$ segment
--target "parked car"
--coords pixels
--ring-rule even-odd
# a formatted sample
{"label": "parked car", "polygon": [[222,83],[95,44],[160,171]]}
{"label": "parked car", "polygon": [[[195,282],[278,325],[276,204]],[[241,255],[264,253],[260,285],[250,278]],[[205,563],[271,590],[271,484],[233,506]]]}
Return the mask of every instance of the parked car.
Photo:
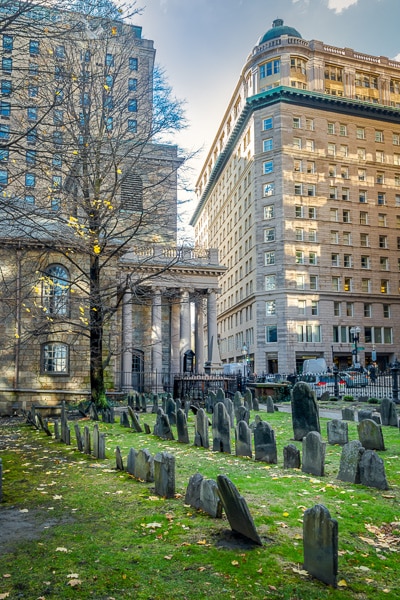
{"label": "parked car", "polygon": [[368,375],[364,373],[357,371],[346,371],[339,373],[340,377],[345,383],[347,388],[366,387],[369,382]]}
{"label": "parked car", "polygon": [[[308,373],[301,376],[299,380],[308,383],[315,392],[317,398],[321,398],[321,397],[325,392],[329,392],[330,396],[335,396],[335,376],[331,373],[322,373],[316,374],[312,373]],[[346,386],[345,382],[339,374],[338,381],[338,389],[340,396],[345,390]]]}

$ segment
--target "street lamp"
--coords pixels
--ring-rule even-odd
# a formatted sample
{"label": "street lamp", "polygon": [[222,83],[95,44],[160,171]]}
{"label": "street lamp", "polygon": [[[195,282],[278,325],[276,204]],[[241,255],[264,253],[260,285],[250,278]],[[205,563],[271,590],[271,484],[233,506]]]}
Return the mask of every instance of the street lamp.
{"label": "street lamp", "polygon": [[242,348],[243,364],[243,377],[246,378],[247,372],[247,357],[248,349],[246,345],[247,344],[243,344]]}
{"label": "street lamp", "polygon": [[361,329],[357,326],[358,327],[352,327],[350,328],[350,332],[352,336],[352,340],[354,344],[354,348],[353,352],[354,358],[354,366],[355,368],[358,364],[358,341],[359,343]]}

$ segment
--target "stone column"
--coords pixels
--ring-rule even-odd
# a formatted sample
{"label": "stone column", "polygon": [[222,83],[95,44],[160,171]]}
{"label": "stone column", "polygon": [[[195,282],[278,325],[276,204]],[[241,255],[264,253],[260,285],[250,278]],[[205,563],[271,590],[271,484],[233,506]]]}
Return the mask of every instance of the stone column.
{"label": "stone column", "polygon": [[191,330],[190,319],[190,305],[189,290],[185,289],[181,289],[180,310],[180,370],[183,371],[183,357],[186,351],[190,349],[190,334]]}
{"label": "stone column", "polygon": [[207,320],[208,342],[208,354],[207,361],[212,370],[219,369],[221,366],[221,362],[217,340],[217,315],[216,292],[215,288],[208,290],[207,305]]}
{"label": "stone column", "polygon": [[173,299],[171,303],[171,322],[170,320],[171,328],[171,367],[170,369],[172,374],[180,373],[182,370],[182,366],[180,363],[180,301],[177,299]]}
{"label": "stone column", "polygon": [[162,346],[161,327],[162,323],[161,304],[161,290],[157,288],[153,290],[152,309],[152,328],[151,332],[152,354],[152,370],[154,374],[154,384],[157,391],[158,383],[161,383],[162,363]]}
{"label": "stone column", "polygon": [[204,373],[204,297],[200,295],[196,297],[195,308],[195,371],[198,375]]}
{"label": "stone column", "polygon": [[123,295],[122,312],[122,361],[121,366],[122,370],[121,377],[121,386],[123,390],[130,390],[132,387],[132,295],[131,290],[126,290]]}

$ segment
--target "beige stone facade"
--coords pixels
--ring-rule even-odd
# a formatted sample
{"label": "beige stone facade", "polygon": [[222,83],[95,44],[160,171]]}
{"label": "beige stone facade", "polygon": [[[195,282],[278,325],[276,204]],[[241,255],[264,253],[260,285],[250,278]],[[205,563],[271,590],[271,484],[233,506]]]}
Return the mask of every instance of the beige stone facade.
{"label": "beige stone facade", "polygon": [[[400,355],[400,253],[400,64],[387,58],[370,56],[319,42],[303,40],[298,32],[277,20],[254,48],[247,60],[198,180],[199,203],[192,219],[197,244],[219,248],[221,261],[228,269],[220,281],[222,292],[218,300],[218,331],[220,352],[223,363],[247,359],[251,369],[257,373],[289,373],[300,369],[306,358],[324,357],[330,366],[335,363],[342,368],[358,362],[365,366],[374,361],[383,369]],[[360,327],[356,358],[354,351],[353,327]]]}

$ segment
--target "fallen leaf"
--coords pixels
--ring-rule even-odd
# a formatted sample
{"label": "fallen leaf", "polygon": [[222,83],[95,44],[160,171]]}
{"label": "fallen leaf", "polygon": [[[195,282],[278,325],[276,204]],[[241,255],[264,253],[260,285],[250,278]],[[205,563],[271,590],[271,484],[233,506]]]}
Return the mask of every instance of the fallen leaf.
{"label": "fallen leaf", "polygon": [[232,560],[234,561],[231,561],[231,564],[234,566],[238,566],[239,564],[240,563],[236,560]]}
{"label": "fallen leaf", "polygon": [[67,577],[70,578],[76,579],[79,578],[79,574],[73,573],[72,574],[68,574]]}
{"label": "fallen leaf", "polygon": [[198,540],[197,543],[199,545],[206,545],[206,543],[207,543],[205,539],[201,540]]}
{"label": "fallen leaf", "polygon": [[68,549],[63,547],[57,547],[55,551],[58,552],[68,552]]}
{"label": "fallen leaf", "polygon": [[81,584],[82,582],[81,580],[77,579],[71,579],[68,583],[71,587],[75,587]]}
{"label": "fallen leaf", "polygon": [[338,587],[347,587],[347,582],[343,579],[341,579],[337,584]]}
{"label": "fallen leaf", "polygon": [[163,559],[170,560],[174,557],[172,555],[168,555],[163,557],[165,558]]}
{"label": "fallen leaf", "polygon": [[154,523],[149,523],[144,527],[149,528],[158,528],[162,527],[162,524],[157,522],[152,522]]}

